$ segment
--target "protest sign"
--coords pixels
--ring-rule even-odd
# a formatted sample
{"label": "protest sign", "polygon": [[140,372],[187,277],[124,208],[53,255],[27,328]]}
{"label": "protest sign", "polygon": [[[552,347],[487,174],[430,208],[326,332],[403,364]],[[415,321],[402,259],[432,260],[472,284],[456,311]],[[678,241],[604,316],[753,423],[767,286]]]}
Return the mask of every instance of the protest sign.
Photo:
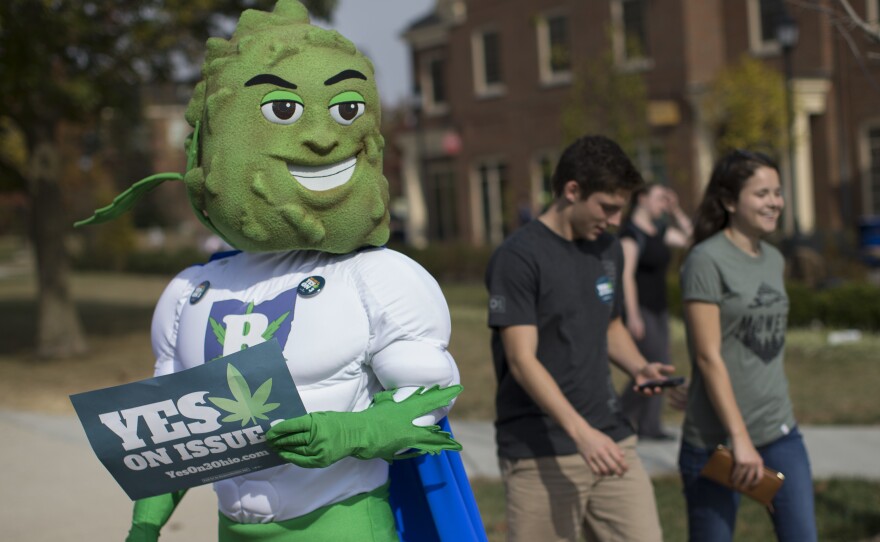
{"label": "protest sign", "polygon": [[70,397],[96,455],[132,500],[166,493],[284,464],[283,460],[268,448],[264,435],[274,421],[297,417],[306,413],[277,342],[272,340],[184,371],[109,388],[74,395]]}

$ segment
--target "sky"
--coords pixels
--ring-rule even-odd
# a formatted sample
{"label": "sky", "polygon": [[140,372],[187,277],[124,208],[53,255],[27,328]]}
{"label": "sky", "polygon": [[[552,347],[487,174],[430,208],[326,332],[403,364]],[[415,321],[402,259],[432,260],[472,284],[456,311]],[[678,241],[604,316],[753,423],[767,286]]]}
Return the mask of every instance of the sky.
{"label": "sky", "polygon": [[341,0],[331,24],[318,21],[312,21],[318,25],[335,29],[355,44],[361,52],[371,58],[376,69],[377,86],[383,103],[390,105],[399,103],[407,98],[411,93],[411,69],[408,49],[401,35],[405,29],[418,19],[429,13],[433,8],[435,0]]}

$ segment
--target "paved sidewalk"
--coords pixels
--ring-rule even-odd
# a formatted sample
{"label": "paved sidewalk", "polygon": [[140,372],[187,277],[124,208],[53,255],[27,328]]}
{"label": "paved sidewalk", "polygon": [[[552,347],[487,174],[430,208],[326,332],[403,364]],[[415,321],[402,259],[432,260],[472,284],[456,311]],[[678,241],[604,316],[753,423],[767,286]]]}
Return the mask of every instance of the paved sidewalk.
{"label": "paved sidewalk", "polygon": [[[814,478],[846,477],[880,480],[880,462],[876,460],[880,444],[880,426],[806,426],[801,428],[811,461]],[[462,458],[469,476],[495,478],[500,477],[495,455],[494,428],[490,422],[453,421],[451,425],[456,437],[463,445]],[[647,471],[653,476],[676,475],[679,443],[675,440],[662,442],[647,441],[638,443],[638,452]],[[668,433],[678,436],[680,432],[677,428],[667,428]]]}
{"label": "paved sidewalk", "polygon": [[[58,416],[0,410],[0,432],[4,435],[0,458],[5,467],[0,476],[0,521],[4,526],[2,539],[13,542],[118,542],[124,539],[129,523],[131,503],[93,453],[75,416]],[[880,480],[880,466],[875,458],[880,447],[880,426],[867,427],[802,427],[816,478],[839,477],[856,477]],[[191,490],[162,533],[162,542],[216,542],[216,506],[213,491],[207,486]],[[453,421],[453,430],[464,447],[462,455],[469,476],[497,478],[498,474],[494,443],[494,430],[490,422]],[[674,474],[678,443],[673,442],[639,444],[640,455],[651,475]]]}

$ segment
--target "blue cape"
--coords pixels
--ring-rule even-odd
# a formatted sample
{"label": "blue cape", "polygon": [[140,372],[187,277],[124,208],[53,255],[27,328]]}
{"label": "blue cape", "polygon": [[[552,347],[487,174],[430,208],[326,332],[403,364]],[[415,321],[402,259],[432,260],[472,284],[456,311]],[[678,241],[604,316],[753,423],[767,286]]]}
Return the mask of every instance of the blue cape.
{"label": "blue cape", "polygon": [[[390,468],[390,499],[401,542],[488,542],[480,514],[458,452],[444,451],[437,455],[424,455],[411,459],[395,461]],[[445,417],[439,424],[443,430],[451,433],[448,421]]]}

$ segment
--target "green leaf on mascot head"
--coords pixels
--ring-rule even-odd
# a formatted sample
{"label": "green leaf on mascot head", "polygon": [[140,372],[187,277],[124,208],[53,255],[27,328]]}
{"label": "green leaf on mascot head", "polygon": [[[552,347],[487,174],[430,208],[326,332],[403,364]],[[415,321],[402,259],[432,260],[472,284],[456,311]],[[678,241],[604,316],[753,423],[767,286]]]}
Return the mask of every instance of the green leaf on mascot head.
{"label": "green leaf on mascot head", "polygon": [[186,114],[191,125],[201,124],[198,163],[185,178],[193,209],[233,246],[246,251],[309,249],[342,254],[361,247],[384,245],[389,235],[388,188],[382,170],[384,141],[380,132],[380,105],[372,63],[339,33],[310,25],[304,7],[294,0],[280,0],[271,14],[254,10],[245,11],[231,40],[213,39],[208,42],[208,52],[203,70],[206,79],[198,85]]}
{"label": "green leaf on mascot head", "polygon": [[79,227],[87,225],[98,224],[110,221],[116,218],[130,209],[142,196],[167,180],[182,180],[184,176],[179,173],[160,173],[146,178],[139,181],[114,199],[112,203],[95,211],[91,217],[74,223],[74,227]]}

